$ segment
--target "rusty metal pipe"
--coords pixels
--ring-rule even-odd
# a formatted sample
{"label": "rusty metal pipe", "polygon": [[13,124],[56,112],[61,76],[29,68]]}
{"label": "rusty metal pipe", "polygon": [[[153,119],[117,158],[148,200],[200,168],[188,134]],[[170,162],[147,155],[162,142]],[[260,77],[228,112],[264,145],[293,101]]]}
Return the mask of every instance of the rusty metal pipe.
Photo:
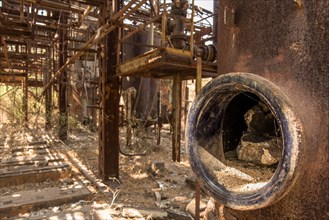
{"label": "rusty metal pipe", "polygon": [[[187,145],[191,167],[196,176],[199,183],[206,192],[222,204],[228,207],[239,210],[250,210],[262,208],[270,205],[284,197],[294,184],[298,177],[302,166],[303,154],[303,135],[302,126],[290,102],[279,88],[269,81],[259,76],[248,73],[229,73],[218,77],[203,87],[193,103],[188,116]],[[258,189],[251,191],[241,193],[227,190],[212,172],[211,165],[218,161],[210,157],[204,158],[201,152],[207,148],[203,143],[203,138],[211,138],[216,131],[222,131],[226,108],[233,98],[240,94],[246,92],[251,93],[257,96],[268,105],[279,123],[283,139],[283,150],[281,159],[275,172],[272,177],[265,185]]]}

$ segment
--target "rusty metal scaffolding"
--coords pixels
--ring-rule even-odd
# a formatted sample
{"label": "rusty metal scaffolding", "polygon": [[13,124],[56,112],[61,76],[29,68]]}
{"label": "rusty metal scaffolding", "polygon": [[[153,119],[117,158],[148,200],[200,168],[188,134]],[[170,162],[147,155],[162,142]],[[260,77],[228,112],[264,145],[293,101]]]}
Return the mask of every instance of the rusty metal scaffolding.
{"label": "rusty metal scaffolding", "polygon": [[[58,98],[59,116],[59,137],[63,140],[67,138],[68,122],[68,96],[75,97],[77,93],[71,85],[67,70],[76,62],[81,60],[95,62],[94,77],[83,82],[89,84],[92,95],[91,102],[87,104],[93,111],[95,116],[95,109],[99,109],[99,174],[105,180],[110,177],[119,177],[119,94],[120,78],[124,76],[135,76],[157,78],[174,78],[174,111],[173,160],[180,161],[180,126],[181,102],[181,80],[195,78],[197,71],[196,52],[195,48],[202,45],[213,38],[210,25],[205,22],[207,18],[213,16],[210,12],[194,5],[194,1],[190,4],[186,4],[186,15],[178,17],[173,11],[172,3],[156,0],[133,0],[129,1],[119,0],[40,0],[36,1],[28,0],[0,0],[0,36],[1,40],[0,59],[0,84],[24,85],[25,120],[28,121],[28,98],[32,88],[42,87],[42,91],[37,92],[32,96],[39,97],[37,101],[44,102],[45,108],[46,129],[51,128],[51,117],[55,99]],[[148,52],[129,61],[123,62],[123,48],[131,44],[141,47],[148,48]],[[171,24],[178,19],[184,27],[179,34],[185,34],[187,48],[175,48],[177,35],[177,31]],[[198,66],[201,76],[213,76],[216,71],[216,65],[209,61],[204,61]],[[149,38],[148,43],[131,41],[133,35],[140,32],[148,34]],[[145,63],[146,60],[150,65],[139,65],[129,68],[135,63]],[[169,28],[174,28],[175,36],[171,36]],[[85,22],[94,24],[95,28],[89,28]]]}

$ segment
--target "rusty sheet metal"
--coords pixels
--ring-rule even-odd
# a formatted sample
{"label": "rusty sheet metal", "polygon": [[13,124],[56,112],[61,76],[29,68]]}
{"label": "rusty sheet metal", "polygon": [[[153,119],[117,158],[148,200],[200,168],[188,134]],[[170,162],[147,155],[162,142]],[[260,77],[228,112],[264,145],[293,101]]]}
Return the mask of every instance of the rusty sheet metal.
{"label": "rusty sheet metal", "polygon": [[[158,48],[141,55],[132,59],[121,64],[117,68],[117,75],[124,76],[139,76],[144,77],[165,78],[169,78],[176,74],[181,74],[184,79],[189,78],[195,78],[196,74],[196,70],[197,66],[196,61],[192,60],[192,56],[190,51],[185,51],[172,48]],[[202,66],[203,68],[203,77],[211,77],[216,76],[217,68],[216,64],[204,62]]]}
{"label": "rusty sheet metal", "polygon": [[[304,146],[306,153],[303,158],[305,164],[301,169],[301,176],[289,193],[281,200],[269,207],[253,211],[238,211],[222,207],[218,202],[217,209],[223,218],[249,219],[328,219],[329,207],[329,153],[329,132],[329,105],[328,101],[329,87],[329,62],[328,58],[329,44],[328,38],[329,34],[329,25],[328,21],[329,5],[328,0],[297,1],[302,4],[297,5],[292,1],[281,1],[271,0],[267,1],[257,0],[252,1],[224,0],[218,2],[218,64],[220,74],[231,72],[250,72],[262,76],[277,85],[292,102],[293,106],[303,125],[305,140]],[[224,17],[233,12],[235,20],[231,23]]]}

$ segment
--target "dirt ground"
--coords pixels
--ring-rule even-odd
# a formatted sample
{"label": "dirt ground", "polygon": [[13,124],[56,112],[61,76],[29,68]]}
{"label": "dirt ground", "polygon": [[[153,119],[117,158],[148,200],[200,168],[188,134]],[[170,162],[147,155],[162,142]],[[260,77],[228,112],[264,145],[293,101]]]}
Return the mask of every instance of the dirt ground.
{"label": "dirt ground", "polygon": [[[191,169],[187,160],[187,155],[183,152],[183,159],[181,163],[176,163],[171,160],[171,134],[164,130],[162,133],[162,137],[160,146],[156,146],[156,140],[155,133],[151,132],[145,132],[141,138],[135,139],[135,146],[128,148],[124,147],[126,139],[124,129],[121,129],[120,134],[121,150],[128,154],[137,154],[137,156],[125,156],[120,153],[120,191],[114,203],[119,206],[157,207],[154,192],[160,190],[162,199],[167,201],[168,207],[177,208],[184,211],[186,206],[194,196],[194,190],[189,187],[185,182],[185,178],[193,176]],[[74,151],[87,167],[97,175],[98,173],[98,139],[97,134],[86,131],[81,131],[75,130],[69,136],[68,146]],[[151,171],[151,164],[154,162],[164,162],[164,170],[156,172]],[[145,153],[145,155],[139,155]]]}
{"label": "dirt ground", "polygon": [[[108,211],[113,219],[127,219],[122,216],[122,210],[124,207],[145,208],[160,208],[164,210],[172,209],[185,212],[187,204],[191,202],[195,195],[194,187],[186,182],[186,177],[194,178],[188,162],[184,143],[182,140],[182,162],[178,163],[171,160],[171,134],[168,128],[163,129],[161,135],[161,145],[156,145],[156,133],[150,129],[147,131],[142,131],[133,137],[132,146],[128,148],[126,146],[126,137],[125,128],[120,128],[120,136],[121,150],[127,154],[136,154],[133,156],[126,156],[120,153],[120,176],[119,180],[110,179],[108,185],[112,192],[106,195],[84,176],[75,165],[71,163],[74,160],[79,161],[97,176],[98,172],[98,137],[97,132],[90,132],[86,127],[81,127],[70,129],[68,140],[64,143],[56,138],[55,130],[50,132],[46,132],[41,128],[28,129],[16,124],[2,124],[0,127],[1,132],[0,137],[1,143],[6,143],[11,146],[28,141],[39,141],[46,140],[48,144],[53,146],[55,150],[65,158],[66,162],[72,166],[72,174],[67,178],[54,181],[49,180],[39,183],[27,183],[20,185],[1,188],[1,195],[5,195],[16,191],[23,190],[38,189],[53,186],[63,186],[75,184],[80,181],[92,191],[92,194],[87,201],[83,200],[75,203],[67,203],[61,206],[52,206],[26,213],[22,212],[17,216],[25,218],[52,213],[69,211],[81,206],[88,205],[97,205]],[[205,194],[201,194],[202,200],[206,204],[209,198]],[[1,151],[1,158],[6,158],[6,151]],[[159,168],[152,169],[152,163]],[[126,218],[129,219],[144,219],[142,218]]]}

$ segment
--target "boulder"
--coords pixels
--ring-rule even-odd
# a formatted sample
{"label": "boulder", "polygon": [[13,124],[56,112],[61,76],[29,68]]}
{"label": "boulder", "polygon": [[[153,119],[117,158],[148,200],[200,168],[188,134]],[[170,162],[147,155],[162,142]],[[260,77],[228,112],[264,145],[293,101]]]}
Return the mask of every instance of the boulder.
{"label": "boulder", "polygon": [[282,150],[282,142],[281,138],[274,138],[269,140],[263,141],[258,141],[253,138],[248,134],[242,136],[240,143],[236,150],[238,159],[242,161],[249,162],[259,165],[273,165],[278,163],[280,159]]}

